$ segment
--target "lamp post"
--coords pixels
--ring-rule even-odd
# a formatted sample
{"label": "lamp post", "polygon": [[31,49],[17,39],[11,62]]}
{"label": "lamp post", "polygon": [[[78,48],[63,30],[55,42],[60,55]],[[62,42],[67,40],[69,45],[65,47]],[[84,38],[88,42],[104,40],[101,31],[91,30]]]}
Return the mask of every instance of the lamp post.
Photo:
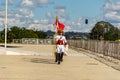
{"label": "lamp post", "polygon": [[5,47],[6,49],[7,39],[7,22],[8,24],[7,20],[8,8],[7,10],[8,6],[8,0],[6,0],[6,4],[5,13]]}

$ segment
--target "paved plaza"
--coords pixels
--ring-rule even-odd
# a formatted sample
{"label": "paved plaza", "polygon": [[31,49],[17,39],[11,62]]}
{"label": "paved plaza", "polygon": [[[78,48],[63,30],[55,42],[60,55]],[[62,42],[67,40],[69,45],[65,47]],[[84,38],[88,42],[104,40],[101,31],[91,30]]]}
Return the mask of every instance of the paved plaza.
{"label": "paved plaza", "polygon": [[78,52],[71,49],[69,49],[68,54],[68,56],[64,56],[64,60],[59,66],[58,64],[54,62],[54,56],[52,56],[53,45],[23,45],[17,44],[19,45],[11,44],[13,45],[9,45],[7,49],[4,49],[2,46],[0,49],[0,80],[120,80],[120,71],[117,70],[112,68],[112,67],[106,65],[95,59],[88,56],[81,51]]}

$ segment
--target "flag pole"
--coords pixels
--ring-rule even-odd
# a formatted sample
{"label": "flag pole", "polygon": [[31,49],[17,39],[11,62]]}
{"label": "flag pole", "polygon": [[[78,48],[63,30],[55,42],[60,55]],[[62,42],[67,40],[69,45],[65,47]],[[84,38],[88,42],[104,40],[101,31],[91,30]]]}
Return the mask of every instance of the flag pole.
{"label": "flag pole", "polygon": [[[53,51],[53,55],[55,59],[56,57],[56,42],[55,38],[57,35],[57,33],[58,29],[57,31],[58,27],[58,14],[56,14],[56,18],[55,27],[55,32],[53,38],[54,36],[54,42]],[[57,23],[56,24],[56,22],[57,22]]]}
{"label": "flag pole", "polygon": [[5,12],[6,10],[5,17],[5,47],[6,49],[7,41],[7,22],[8,24],[7,20],[8,10],[8,0],[6,0],[6,7]]}

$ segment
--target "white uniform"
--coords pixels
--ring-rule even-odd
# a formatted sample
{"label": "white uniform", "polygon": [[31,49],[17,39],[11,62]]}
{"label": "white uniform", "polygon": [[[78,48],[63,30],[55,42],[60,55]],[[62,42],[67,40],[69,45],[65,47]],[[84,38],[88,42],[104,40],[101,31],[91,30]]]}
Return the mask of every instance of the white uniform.
{"label": "white uniform", "polygon": [[56,43],[57,41],[57,46],[56,51],[57,53],[61,53],[65,51],[65,43],[67,43],[67,41],[65,37],[65,36],[58,35],[55,37]]}

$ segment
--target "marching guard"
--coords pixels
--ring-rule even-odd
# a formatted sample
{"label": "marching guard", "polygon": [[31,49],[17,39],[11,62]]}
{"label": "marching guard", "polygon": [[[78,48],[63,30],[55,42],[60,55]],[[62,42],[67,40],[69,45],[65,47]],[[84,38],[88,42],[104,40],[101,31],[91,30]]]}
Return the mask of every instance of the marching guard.
{"label": "marching guard", "polygon": [[63,34],[63,29],[62,31],[61,29],[57,31],[57,35],[55,37],[56,50],[55,63],[56,61],[59,65],[63,60],[63,56],[65,51],[65,47],[69,44],[68,43],[65,36]]}

